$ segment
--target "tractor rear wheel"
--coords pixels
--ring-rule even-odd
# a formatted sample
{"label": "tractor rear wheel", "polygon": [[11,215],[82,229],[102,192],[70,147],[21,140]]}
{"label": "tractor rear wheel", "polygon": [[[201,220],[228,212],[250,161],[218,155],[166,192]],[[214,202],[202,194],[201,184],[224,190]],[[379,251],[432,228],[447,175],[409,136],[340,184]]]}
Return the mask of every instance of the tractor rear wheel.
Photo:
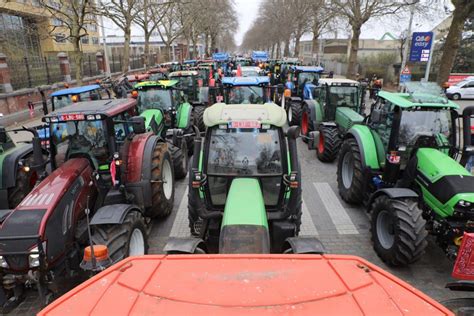
{"label": "tractor rear wheel", "polygon": [[195,106],[193,110],[194,114],[194,121],[197,127],[199,128],[200,132],[206,131],[205,130],[206,126],[205,126],[203,117],[206,107],[204,106]]}
{"label": "tractor rear wheel", "polygon": [[294,102],[290,101],[290,105],[288,109],[288,121],[290,126],[299,125],[301,121],[302,111],[302,107],[300,103],[298,102]]}
{"label": "tractor rear wheel", "polygon": [[189,159],[186,141],[182,141],[179,147],[169,144],[168,144],[172,159],[173,163],[174,173],[175,179],[181,179],[185,178],[188,168],[188,163]]}
{"label": "tractor rear wheel", "polygon": [[114,264],[115,263],[129,256],[138,256],[147,254],[148,250],[148,243],[144,217],[139,211],[131,211],[126,216],[122,224],[108,225],[102,225],[94,226],[94,230],[92,236],[92,242],[97,245],[105,245],[108,249],[110,258]]}
{"label": "tractor rear wheel", "polygon": [[371,232],[374,245],[374,250],[381,259],[388,264],[394,266],[406,265],[415,262],[422,256],[427,245],[427,237],[428,233],[425,227],[426,222],[422,216],[422,210],[419,208],[415,199],[399,198],[401,199],[390,199],[387,195],[383,195],[376,198],[372,204],[370,209],[371,213]]}
{"label": "tractor rear wheel", "polygon": [[317,149],[317,156],[320,161],[325,162],[330,162],[334,161],[337,157],[342,142],[340,137],[338,131],[337,127],[321,125],[319,132],[319,141]]}
{"label": "tractor rear wheel", "polygon": [[363,200],[363,175],[360,150],[358,145],[355,139],[349,137],[342,145],[339,154],[337,170],[337,180],[339,193],[343,200],[349,203],[356,204],[360,204]]}
{"label": "tractor rear wheel", "polygon": [[150,217],[164,217],[169,215],[173,209],[174,195],[174,182],[173,165],[170,154],[167,149],[167,143],[158,143],[155,148],[153,153],[151,181],[152,189],[152,206],[146,210],[146,215]]}

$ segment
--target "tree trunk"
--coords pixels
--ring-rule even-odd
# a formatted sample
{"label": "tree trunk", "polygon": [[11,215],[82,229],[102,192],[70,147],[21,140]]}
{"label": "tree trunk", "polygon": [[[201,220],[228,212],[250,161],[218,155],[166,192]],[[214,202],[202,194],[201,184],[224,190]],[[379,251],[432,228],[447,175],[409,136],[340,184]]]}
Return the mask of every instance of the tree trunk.
{"label": "tree trunk", "polygon": [[151,33],[147,30],[144,30],[144,40],[145,38],[144,47],[144,65],[145,71],[148,70],[149,66],[150,54],[150,43],[149,45]]}
{"label": "tree trunk", "polygon": [[284,57],[289,57],[290,55],[290,38],[289,38],[284,41]]}
{"label": "tree trunk", "polygon": [[[313,32],[312,43],[312,59],[314,63],[316,63],[318,59],[319,61],[321,60],[321,56],[319,56],[320,52],[319,51],[319,45],[318,40],[320,36],[319,31],[319,26],[318,28],[315,24],[313,27],[312,34]],[[317,59],[315,61],[313,56],[318,56]]]}
{"label": "tree trunk", "polygon": [[209,53],[209,36],[207,33],[203,36],[205,36],[205,52],[206,56],[207,56],[211,55]]}
{"label": "tree trunk", "polygon": [[356,77],[357,56],[359,45],[359,39],[361,32],[361,26],[359,25],[356,25],[352,26],[352,37],[350,43],[351,46],[350,49],[349,59],[347,72],[346,77],[349,79],[355,79]]}
{"label": "tree trunk", "polygon": [[124,35],[124,51],[122,63],[122,72],[124,73],[129,71],[130,69],[130,48],[131,34],[131,30],[130,23],[126,28],[125,26]]}
{"label": "tree trunk", "polygon": [[192,57],[190,58],[195,59],[199,58],[198,57],[197,48],[196,40],[195,36],[192,36],[192,49],[193,47]]}
{"label": "tree trunk", "polygon": [[74,39],[73,37],[74,58],[75,70],[75,77],[77,81],[78,86],[82,85],[82,65],[83,53],[80,46],[80,39],[79,37],[75,37]]}
{"label": "tree trunk", "polygon": [[171,50],[171,43],[165,43],[165,54],[164,59],[166,62],[170,62],[171,60],[172,53]]}
{"label": "tree trunk", "polygon": [[276,57],[278,60],[281,56],[281,43],[279,40],[277,43],[276,51],[277,49],[276,53]]}
{"label": "tree trunk", "polygon": [[275,44],[272,44],[271,48],[271,52],[270,55],[273,60],[275,57],[274,55],[275,51]]}
{"label": "tree trunk", "polygon": [[455,7],[453,14],[453,18],[446,40],[443,50],[442,57],[440,63],[440,68],[438,74],[437,79],[438,85],[448,81],[449,76],[453,66],[456,55],[460,46],[461,36],[465,21],[469,13],[467,8],[461,4]]}
{"label": "tree trunk", "polygon": [[216,48],[217,43],[216,42],[217,38],[217,34],[213,33],[211,33],[210,38],[210,45],[211,50],[210,55],[212,55],[212,52],[213,54]]}
{"label": "tree trunk", "polygon": [[295,40],[295,44],[294,57],[299,58],[300,46],[300,40],[302,35],[301,34],[297,34]]}

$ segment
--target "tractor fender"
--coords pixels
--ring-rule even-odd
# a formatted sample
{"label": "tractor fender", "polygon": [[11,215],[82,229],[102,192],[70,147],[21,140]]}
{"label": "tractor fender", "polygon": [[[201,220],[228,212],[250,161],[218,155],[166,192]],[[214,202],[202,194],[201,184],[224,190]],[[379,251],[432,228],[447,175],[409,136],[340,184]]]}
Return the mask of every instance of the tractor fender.
{"label": "tractor fender", "polygon": [[178,115],[177,116],[177,124],[178,128],[185,129],[189,127],[191,123],[191,116],[193,108],[188,102],[181,104]]}
{"label": "tractor fender", "polygon": [[380,196],[385,195],[392,199],[403,198],[418,198],[419,196],[416,192],[410,189],[406,188],[384,188],[378,190],[374,193],[370,197],[368,205],[371,205],[376,198]]}
{"label": "tractor fender", "polygon": [[325,247],[319,239],[315,237],[290,237],[285,240],[285,247],[282,249],[291,249],[292,253],[299,254],[324,254],[326,251]]}
{"label": "tractor fender", "polygon": [[17,166],[21,159],[30,154],[34,151],[32,145],[28,144],[23,146],[16,147],[14,150],[9,152],[3,161],[2,170],[2,188],[8,188],[16,186]]}
{"label": "tractor fender", "polygon": [[344,140],[351,138],[353,138],[356,140],[360,150],[361,157],[361,161],[363,168],[380,169],[380,166],[377,155],[377,148],[373,137],[370,130],[367,126],[358,124],[350,128],[346,134]]}
{"label": "tractor fender", "polygon": [[163,250],[167,254],[194,254],[197,248],[204,250],[207,254],[207,248],[203,240],[199,238],[194,238],[190,237],[186,238],[173,237],[169,237],[167,242]]}
{"label": "tractor fender", "polygon": [[96,211],[90,221],[90,225],[116,224],[122,224],[127,214],[133,211],[137,211],[143,214],[143,212],[138,206],[130,204],[110,204],[112,205],[107,205],[100,208]]}
{"label": "tractor fender", "polygon": [[338,126],[336,122],[330,121],[328,122],[321,122],[321,125],[329,127],[336,127]]}
{"label": "tractor fender", "polygon": [[317,129],[319,124],[322,122],[323,118],[322,110],[321,106],[318,101],[312,100],[305,100],[304,103],[306,104],[309,111],[309,117],[312,122],[313,122],[313,126]]}
{"label": "tractor fender", "polygon": [[290,97],[291,102],[296,102],[301,103],[302,101],[303,100],[299,97],[294,96]]}

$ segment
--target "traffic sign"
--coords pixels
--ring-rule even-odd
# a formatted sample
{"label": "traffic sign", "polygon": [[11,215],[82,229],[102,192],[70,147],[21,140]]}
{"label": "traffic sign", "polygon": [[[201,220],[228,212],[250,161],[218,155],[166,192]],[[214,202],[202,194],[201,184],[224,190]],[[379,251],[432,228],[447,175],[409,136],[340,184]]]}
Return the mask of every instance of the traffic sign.
{"label": "traffic sign", "polygon": [[414,32],[412,38],[410,53],[410,59],[409,57],[410,62],[428,62],[431,53],[431,49],[433,40],[433,32]]}
{"label": "traffic sign", "polygon": [[413,75],[409,74],[401,74],[400,77],[400,83],[408,82],[411,81],[411,76]]}
{"label": "traffic sign", "polygon": [[407,75],[411,75],[411,72],[409,68],[407,67],[409,66],[405,66],[403,70],[402,69],[401,74]]}

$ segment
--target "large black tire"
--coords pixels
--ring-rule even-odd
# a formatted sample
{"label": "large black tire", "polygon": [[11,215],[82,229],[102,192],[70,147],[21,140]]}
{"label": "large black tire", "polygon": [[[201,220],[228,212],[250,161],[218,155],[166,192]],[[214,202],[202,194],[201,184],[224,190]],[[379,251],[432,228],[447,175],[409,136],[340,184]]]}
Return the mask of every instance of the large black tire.
{"label": "large black tire", "polygon": [[406,265],[415,262],[422,256],[427,245],[427,237],[428,233],[425,227],[426,222],[422,216],[422,210],[418,207],[416,199],[401,198],[397,199],[390,199],[387,195],[383,195],[376,198],[372,204],[370,209],[371,213],[371,228],[372,240],[374,244],[374,250],[381,259],[388,264],[394,266]]}
{"label": "large black tire", "polygon": [[350,138],[343,142],[338,157],[337,180],[339,193],[343,200],[352,204],[360,204],[363,200],[364,196],[363,187],[363,175],[360,150],[355,139]]}
{"label": "large black tire", "polygon": [[[143,254],[148,253],[148,241],[144,218],[142,214],[138,211],[132,211],[127,214],[122,224],[108,225],[101,225],[93,226],[92,242],[97,245],[103,245],[107,246],[111,260],[115,263],[129,256],[130,256],[130,242],[132,237],[132,233],[137,229],[143,238]],[[138,253],[132,253],[132,255],[142,255]]]}
{"label": "large black tire", "polygon": [[[298,102],[289,101],[290,103],[288,110],[288,122],[290,126],[299,125],[301,121],[302,111],[302,104]],[[290,112],[291,110],[291,114],[290,116]]]}
{"label": "large black tire", "polygon": [[319,160],[323,162],[331,162],[336,159],[342,143],[337,127],[321,125],[319,131],[319,141],[316,152]]}
{"label": "large black tire", "polygon": [[301,134],[306,137],[302,137],[303,142],[308,143],[308,141],[307,137],[308,137],[310,132],[315,130],[314,123],[312,119],[311,118],[310,112],[307,105],[304,105],[302,110],[300,126],[301,128]]}
{"label": "large black tire", "polygon": [[171,155],[173,163],[174,175],[175,179],[181,179],[185,178],[188,168],[189,157],[187,154],[188,150],[187,149],[187,145],[186,141],[181,141],[181,148],[178,147],[171,144],[168,144]]}
{"label": "large black tire", "polygon": [[8,189],[8,204],[10,209],[16,208],[22,201],[31,190],[33,187],[34,183],[31,182],[33,176],[32,172],[34,171],[27,172],[22,168],[18,168],[17,171],[15,183],[14,187]]}
{"label": "large black tire", "polygon": [[201,132],[205,131],[206,127],[204,123],[203,117],[206,107],[204,106],[198,105],[200,106],[194,106],[193,113],[194,111],[194,121],[195,125],[199,128],[200,132]]}
{"label": "large black tire", "polygon": [[[169,215],[173,208],[175,184],[174,184],[173,163],[166,143],[158,143],[155,148],[153,153],[151,178],[152,182],[152,206],[146,210],[146,216],[154,218],[155,217],[165,217]],[[169,181],[171,181],[171,186],[169,186]]]}

